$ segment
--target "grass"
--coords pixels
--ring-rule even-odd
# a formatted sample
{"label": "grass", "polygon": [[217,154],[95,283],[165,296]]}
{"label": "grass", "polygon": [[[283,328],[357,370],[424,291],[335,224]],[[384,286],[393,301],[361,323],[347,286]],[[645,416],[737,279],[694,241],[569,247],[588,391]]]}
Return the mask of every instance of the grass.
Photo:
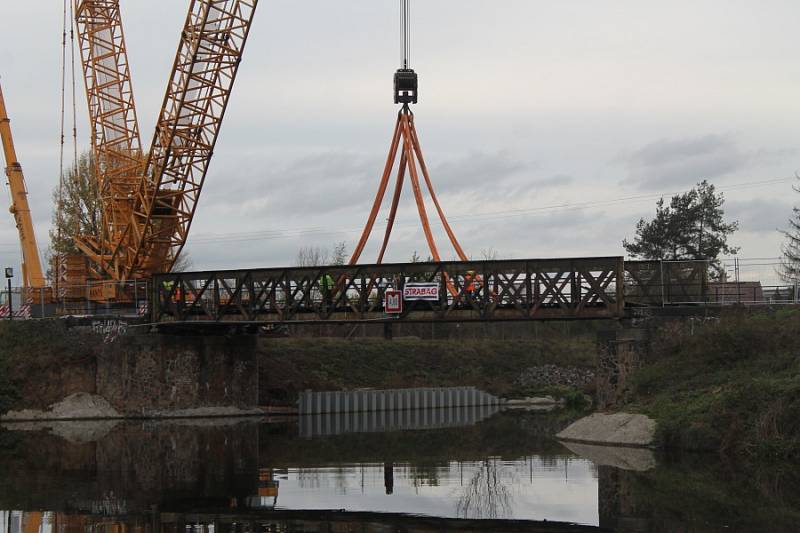
{"label": "grass", "polygon": [[435,386],[475,386],[499,396],[512,396],[528,392],[519,390],[514,380],[527,368],[551,363],[566,367],[592,368],[594,364],[594,340],[592,336],[580,337],[555,337],[546,339],[493,341],[489,340],[456,342],[448,341],[397,340],[391,341],[360,339],[347,341],[335,339],[271,339],[263,341],[260,365],[265,388],[279,388],[282,384],[298,390],[307,388],[318,389],[397,388]]}
{"label": "grass", "polygon": [[658,438],[665,447],[719,452],[724,454],[756,457],[800,458],[800,314],[788,312],[750,316],[735,316],[695,329],[693,336],[687,328],[672,328],[668,331],[662,331],[653,344],[652,360],[635,376],[627,392],[625,408],[633,408],[653,416],[658,422]]}
{"label": "grass", "polygon": [[721,531],[727,529],[731,531],[796,531],[800,516],[799,481],[798,473],[793,462],[752,464],[746,462],[709,460],[706,454],[684,454],[677,462],[669,461],[660,467],[644,473],[624,473],[628,481],[626,489],[640,509],[648,508],[652,523],[661,525],[659,531]]}

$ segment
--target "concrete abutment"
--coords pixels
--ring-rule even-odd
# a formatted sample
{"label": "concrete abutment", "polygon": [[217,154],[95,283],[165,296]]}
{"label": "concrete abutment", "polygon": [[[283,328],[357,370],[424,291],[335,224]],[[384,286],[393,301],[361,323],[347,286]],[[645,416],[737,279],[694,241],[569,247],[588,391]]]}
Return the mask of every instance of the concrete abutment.
{"label": "concrete abutment", "polygon": [[[156,417],[228,414],[255,409],[259,405],[257,339],[255,335],[209,336],[156,335],[142,332],[134,324],[115,319],[99,327],[94,324],[70,323],[64,320],[23,321],[3,325],[0,337],[0,372],[0,416],[9,411],[30,411],[33,419],[104,417],[77,407],[64,407],[66,398],[85,397],[101,397],[122,417]],[[60,406],[54,411],[49,408],[56,404]]]}

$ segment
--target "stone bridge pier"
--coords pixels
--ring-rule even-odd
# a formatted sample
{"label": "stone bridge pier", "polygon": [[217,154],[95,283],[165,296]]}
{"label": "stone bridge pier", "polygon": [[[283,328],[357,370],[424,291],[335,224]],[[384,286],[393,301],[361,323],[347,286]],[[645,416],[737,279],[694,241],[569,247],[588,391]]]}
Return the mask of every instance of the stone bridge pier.
{"label": "stone bridge pier", "polygon": [[218,336],[142,335],[128,335],[104,346],[97,358],[95,382],[97,394],[105,398],[118,412],[131,416],[146,416],[168,412],[229,407],[250,409],[258,406],[258,359],[256,351],[256,337],[251,335]]}
{"label": "stone bridge pier", "polygon": [[596,399],[598,408],[602,410],[613,408],[619,403],[632,376],[641,367],[648,342],[646,330],[629,326],[614,330],[599,332],[597,336],[596,357]]}

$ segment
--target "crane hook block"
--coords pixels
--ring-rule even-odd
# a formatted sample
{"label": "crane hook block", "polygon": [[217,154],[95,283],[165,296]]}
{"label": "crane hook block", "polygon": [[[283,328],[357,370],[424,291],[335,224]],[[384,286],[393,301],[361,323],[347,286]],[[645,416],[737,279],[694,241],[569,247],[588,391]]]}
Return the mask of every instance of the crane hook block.
{"label": "crane hook block", "polygon": [[407,104],[411,103],[416,104],[418,100],[418,74],[412,69],[400,69],[395,73],[394,80],[394,100],[395,104]]}

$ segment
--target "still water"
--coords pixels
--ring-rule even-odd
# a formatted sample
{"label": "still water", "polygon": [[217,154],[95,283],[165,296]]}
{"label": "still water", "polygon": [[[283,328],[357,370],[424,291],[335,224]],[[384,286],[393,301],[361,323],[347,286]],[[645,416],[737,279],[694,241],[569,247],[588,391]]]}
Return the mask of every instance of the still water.
{"label": "still water", "polygon": [[[194,420],[190,421],[69,423],[7,427],[0,431],[0,533],[78,533],[83,531],[161,533],[368,531],[620,531],[624,532],[755,531],[800,531],[800,487],[794,465],[755,469],[728,464],[715,457],[656,458],[648,451],[564,445],[549,437],[569,421],[570,414],[503,411],[491,409],[406,416],[398,427],[349,419],[347,427],[324,414],[285,420]],[[460,425],[442,424],[441,420],[461,420]],[[308,430],[336,426],[337,431]]]}

